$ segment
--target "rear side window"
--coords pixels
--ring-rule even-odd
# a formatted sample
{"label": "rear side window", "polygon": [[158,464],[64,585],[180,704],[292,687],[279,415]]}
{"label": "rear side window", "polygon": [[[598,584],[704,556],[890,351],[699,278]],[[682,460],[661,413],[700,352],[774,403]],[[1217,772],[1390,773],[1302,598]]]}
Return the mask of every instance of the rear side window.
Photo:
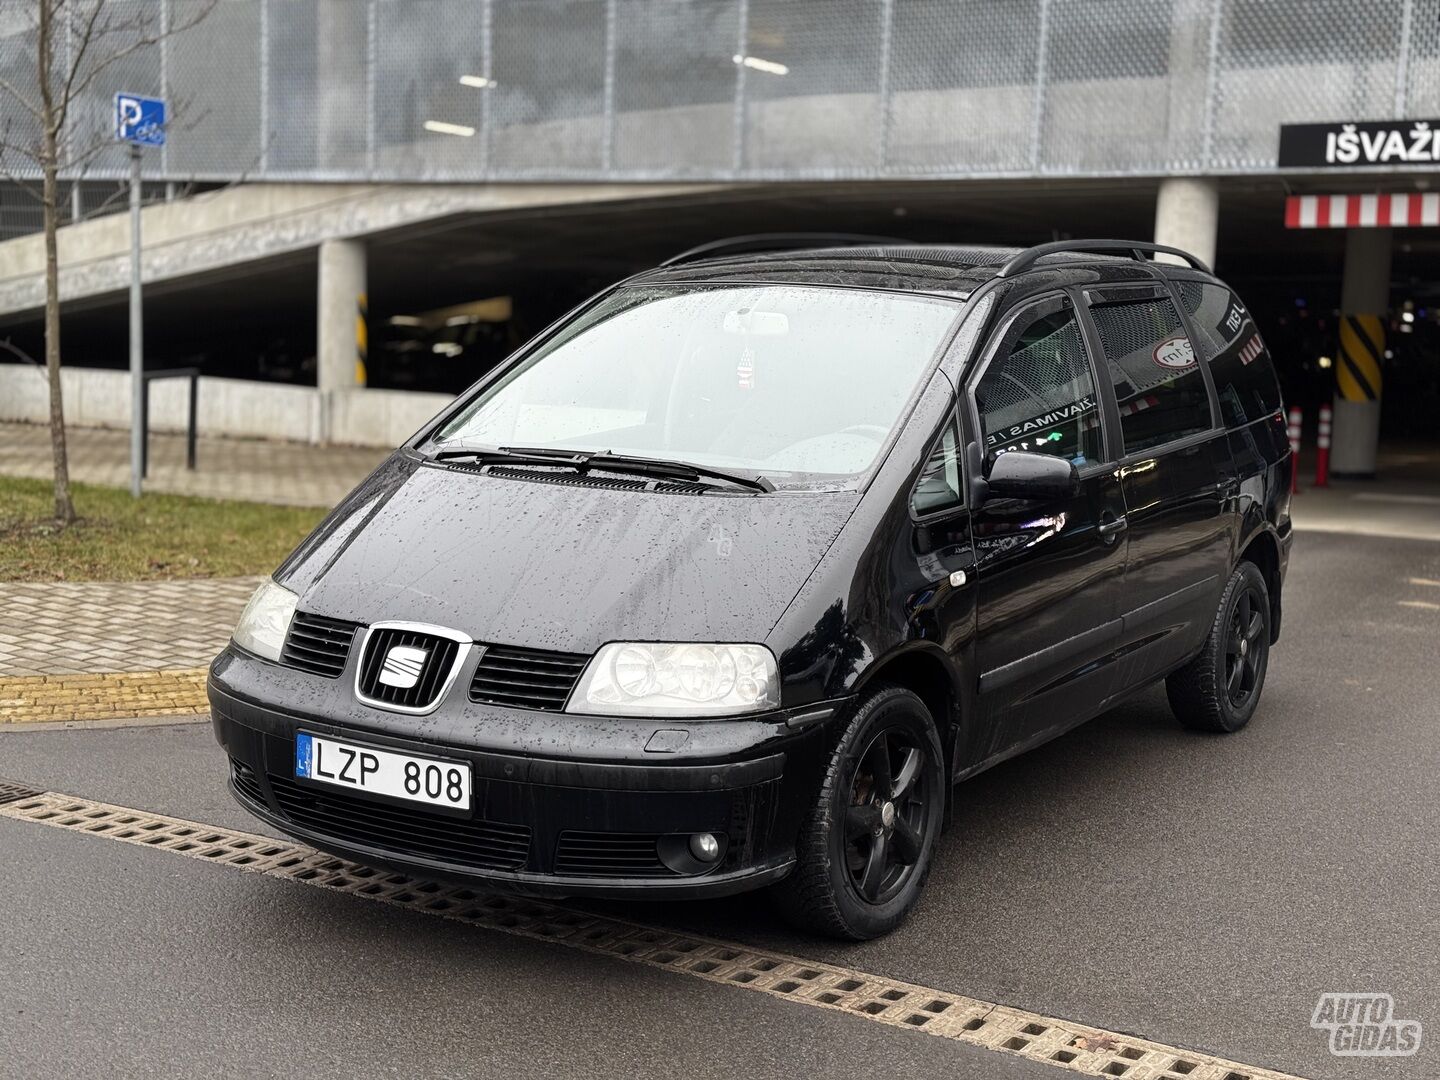
{"label": "rear side window", "polygon": [[1192,343],[1183,329],[1178,311],[1170,299],[1159,298],[1099,305],[1090,309],[1102,342],[1109,374],[1114,384],[1119,407],[1125,453],[1129,456],[1211,428],[1211,410],[1207,390]]}
{"label": "rear side window", "polygon": [[1210,366],[1224,421],[1227,426],[1239,426],[1273,415],[1281,406],[1279,385],[1272,360],[1260,337],[1250,314],[1230,290],[1218,285],[1192,281],[1180,281],[1178,285],[1183,305],[1191,319],[1201,353]]}
{"label": "rear side window", "polygon": [[1033,316],[1022,315],[1008,331],[1000,352],[991,361],[975,389],[975,399],[985,437],[986,453],[990,456],[1013,449],[1062,456],[1079,466],[1102,459],[1100,417],[1090,365],[1074,311],[1067,308]]}

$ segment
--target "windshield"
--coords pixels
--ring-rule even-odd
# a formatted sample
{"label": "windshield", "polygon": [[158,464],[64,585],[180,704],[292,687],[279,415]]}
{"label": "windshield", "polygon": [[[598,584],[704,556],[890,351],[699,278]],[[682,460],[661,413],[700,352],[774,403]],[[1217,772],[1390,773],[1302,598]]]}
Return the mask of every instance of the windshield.
{"label": "windshield", "polygon": [[546,448],[663,458],[760,475],[780,486],[845,487],[870,468],[956,316],[956,305],[946,300],[856,290],[783,285],[737,287],[654,286],[621,288],[487,388],[438,434],[438,441],[466,446]]}

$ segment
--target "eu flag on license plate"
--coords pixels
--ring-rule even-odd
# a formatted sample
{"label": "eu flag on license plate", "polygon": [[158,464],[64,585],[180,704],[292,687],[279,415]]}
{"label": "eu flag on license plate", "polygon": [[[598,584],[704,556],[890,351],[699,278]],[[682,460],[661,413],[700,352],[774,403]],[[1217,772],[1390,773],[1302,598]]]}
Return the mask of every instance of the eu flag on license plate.
{"label": "eu flag on license plate", "polygon": [[301,777],[310,777],[312,773],[312,737],[305,733],[297,733],[296,740],[295,775]]}

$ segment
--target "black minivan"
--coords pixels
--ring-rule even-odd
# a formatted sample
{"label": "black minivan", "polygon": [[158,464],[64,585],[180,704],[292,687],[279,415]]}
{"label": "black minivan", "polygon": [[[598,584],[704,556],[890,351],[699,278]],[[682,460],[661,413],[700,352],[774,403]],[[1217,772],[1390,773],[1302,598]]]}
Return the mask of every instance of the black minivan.
{"label": "black minivan", "polygon": [[1207,732],[1239,730],[1254,714],[1277,633],[1290,543],[1290,452],[1272,363],[1247,307],[1194,256],[1145,243],[1081,240],[1016,249],[803,242],[787,237],[710,245],[624,281],[581,306],[465,392],[351,493],[255,594],[208,678],[214,725],[240,804],[284,833],[366,864],[548,896],[701,897],[772,886],[783,911],[811,929],[857,940],[886,933],[917,903],[953,784],[1070,729],[1160,679],[1182,724]]}

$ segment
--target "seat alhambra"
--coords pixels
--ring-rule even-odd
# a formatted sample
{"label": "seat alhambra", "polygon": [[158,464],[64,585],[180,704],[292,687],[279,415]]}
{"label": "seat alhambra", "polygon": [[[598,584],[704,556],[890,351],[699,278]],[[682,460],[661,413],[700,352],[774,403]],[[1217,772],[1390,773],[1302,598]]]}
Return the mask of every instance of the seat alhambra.
{"label": "seat alhambra", "polygon": [[608,288],[485,375],[352,492],[254,595],[208,678],[213,722],[239,803],[276,828],[330,853],[416,875],[547,896],[701,897],[769,887],[788,916],[816,931],[857,940],[888,932],[914,907],[928,875],[946,806],[961,781],[1072,728],[1160,679],[1179,722],[1203,732],[1235,732],[1254,716],[1277,635],[1290,541],[1290,453],[1273,364],[1246,305],[1193,256],[1154,245],[1113,241],[1063,242],[1024,250],[795,241],[794,237],[711,245]]}

